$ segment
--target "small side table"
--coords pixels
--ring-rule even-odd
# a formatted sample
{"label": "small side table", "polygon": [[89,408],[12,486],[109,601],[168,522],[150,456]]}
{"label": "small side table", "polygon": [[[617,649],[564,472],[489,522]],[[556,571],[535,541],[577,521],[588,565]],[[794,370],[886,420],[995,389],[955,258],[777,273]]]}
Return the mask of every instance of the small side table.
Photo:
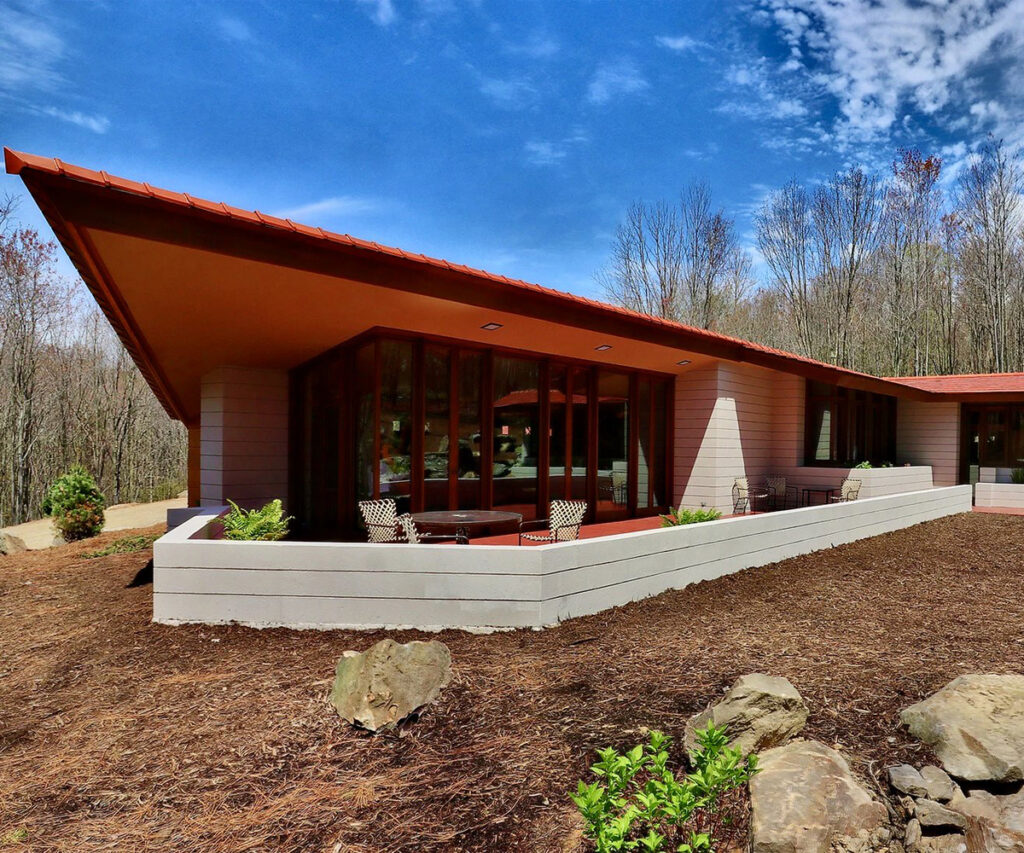
{"label": "small side table", "polygon": [[812,505],[812,496],[816,494],[821,495],[821,499],[820,504],[824,505],[830,503],[837,490],[836,488],[822,487],[810,487],[802,489],[802,506],[808,506]]}

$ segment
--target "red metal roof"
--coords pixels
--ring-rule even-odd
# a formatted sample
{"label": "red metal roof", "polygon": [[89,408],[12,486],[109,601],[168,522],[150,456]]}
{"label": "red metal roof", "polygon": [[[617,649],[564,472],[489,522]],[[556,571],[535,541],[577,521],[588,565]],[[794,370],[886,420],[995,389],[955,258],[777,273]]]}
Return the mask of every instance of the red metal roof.
{"label": "red metal roof", "polygon": [[[737,350],[737,360],[748,360],[785,370],[785,363],[827,370],[839,380],[844,376],[876,384],[879,390],[897,394],[900,388],[914,388],[918,393],[951,394],[995,392],[1024,392],[1024,374],[1002,374],[974,377],[921,377],[884,379],[731,336],[648,315],[618,306],[435,258],[298,223],[256,211],[250,211],[166,189],[65,163],[58,159],[18,152],[4,147],[6,172],[18,175],[24,170],[55,176],[141,197],[227,219],[255,227],[273,229],[377,254],[400,258],[412,263],[454,272],[501,286],[528,291],[650,325],[678,331],[686,336],[688,346],[699,351],[699,342],[726,344]],[[943,380],[952,382],[948,387],[942,385]]]}
{"label": "red metal roof", "polygon": [[961,395],[969,394],[1024,393],[1024,372],[1010,373],[942,375],[910,377],[889,377],[891,381],[934,393]]}

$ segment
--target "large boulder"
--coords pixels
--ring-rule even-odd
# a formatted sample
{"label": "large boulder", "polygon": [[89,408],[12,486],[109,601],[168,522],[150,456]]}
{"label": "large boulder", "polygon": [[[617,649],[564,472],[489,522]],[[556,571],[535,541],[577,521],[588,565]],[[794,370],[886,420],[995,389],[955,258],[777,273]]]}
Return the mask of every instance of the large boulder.
{"label": "large boulder", "polygon": [[0,531],[0,555],[10,555],[20,553],[26,551],[27,547],[24,541],[20,538],[8,532]]}
{"label": "large boulder", "polygon": [[884,848],[889,839],[887,808],[874,800],[852,774],[846,761],[838,752],[816,741],[796,741],[759,754],[759,771],[750,781],[752,816],[752,853],[827,853],[833,848],[861,852]]}
{"label": "large boulder", "polygon": [[930,697],[904,710],[900,718],[914,735],[933,748],[946,771],[953,776],[968,781],[1014,782],[1024,780],[1024,675],[975,674],[958,677]]}
{"label": "large boulder", "polygon": [[732,747],[737,748],[745,755],[779,746],[789,741],[803,729],[808,716],[807,706],[794,686],[785,678],[755,673],[739,677],[722,700],[706,710],[691,717],[686,724],[684,734],[684,745],[691,754],[697,749],[696,731],[712,723],[719,727],[725,726]]}
{"label": "large boulder", "polygon": [[360,725],[372,731],[394,728],[409,715],[433,701],[451,679],[451,656],[448,648],[439,641],[413,641],[404,645],[385,638],[363,653],[346,652],[338,662],[330,700],[341,717],[351,723]]}

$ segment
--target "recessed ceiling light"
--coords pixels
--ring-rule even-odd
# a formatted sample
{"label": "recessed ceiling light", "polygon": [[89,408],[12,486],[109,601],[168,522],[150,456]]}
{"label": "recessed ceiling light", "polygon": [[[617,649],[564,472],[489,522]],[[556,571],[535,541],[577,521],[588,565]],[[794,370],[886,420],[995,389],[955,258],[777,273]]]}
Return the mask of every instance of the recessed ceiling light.
{"label": "recessed ceiling light", "polygon": [[595,348],[596,351],[606,351],[611,349],[612,347],[611,345],[603,344],[605,345],[600,345],[596,347]]}
{"label": "recessed ceiling light", "polygon": [[494,322],[489,322],[480,327],[481,329],[489,331],[493,331],[502,328],[503,324],[498,323]]}
{"label": "recessed ceiling light", "polygon": [[678,365],[683,366],[687,365],[691,363],[691,360],[687,359],[683,359],[683,360],[677,362]]}

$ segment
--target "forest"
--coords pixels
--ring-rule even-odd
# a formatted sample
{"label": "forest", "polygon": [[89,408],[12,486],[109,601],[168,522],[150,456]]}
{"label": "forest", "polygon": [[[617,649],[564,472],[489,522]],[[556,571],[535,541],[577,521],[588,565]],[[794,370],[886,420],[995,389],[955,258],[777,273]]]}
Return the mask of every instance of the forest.
{"label": "forest", "polygon": [[849,167],[812,186],[794,180],[768,194],[754,217],[754,241],[761,260],[757,276],[752,253],[744,249],[734,220],[713,204],[710,187],[698,181],[683,190],[677,203],[634,203],[616,233],[611,258],[598,277],[608,299],[636,310],[733,335],[831,363],[881,376],[1022,371],[1024,366],[1024,188],[1020,159],[998,141],[988,138],[953,176],[944,175],[942,158],[915,150],[899,150],[888,174],[873,174],[860,167]]}
{"label": "forest", "polygon": [[[722,332],[879,376],[1024,371],[1024,177],[1019,157],[991,138],[950,178],[940,157],[915,150],[898,151],[886,175],[853,166],[812,185],[794,180],[768,194],[752,220],[759,263],[744,245],[734,219],[714,204],[710,187],[701,181],[684,188],[676,202],[633,203],[617,229],[609,261],[597,276],[608,299],[635,310]],[[80,281],[69,282],[55,272],[56,244],[17,224],[13,198],[0,204],[0,485],[0,528],[39,516],[48,484],[73,464],[81,463],[95,476],[108,504],[169,498],[185,488],[186,440],[184,428],[167,416]]]}
{"label": "forest", "polygon": [[0,528],[39,517],[46,490],[56,477],[79,462],[95,477],[108,504],[165,499],[185,488],[186,442],[184,427],[169,418],[80,281],[69,282],[55,271],[57,245],[15,222],[16,204],[10,197],[0,203],[0,376]]}

